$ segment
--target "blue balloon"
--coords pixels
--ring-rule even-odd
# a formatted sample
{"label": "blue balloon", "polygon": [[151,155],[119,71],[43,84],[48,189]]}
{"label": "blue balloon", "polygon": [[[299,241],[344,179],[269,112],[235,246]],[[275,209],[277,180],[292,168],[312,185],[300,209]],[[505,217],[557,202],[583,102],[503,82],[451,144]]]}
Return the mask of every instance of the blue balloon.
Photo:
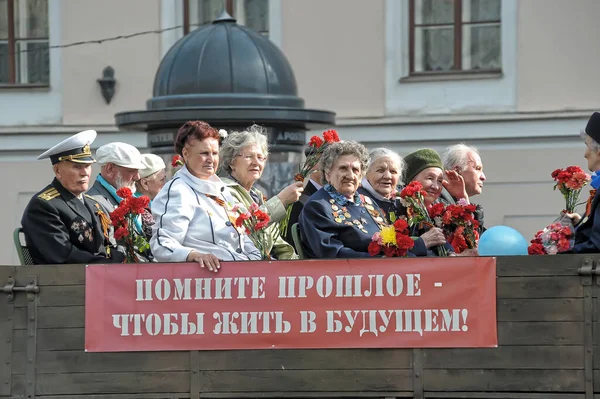
{"label": "blue balloon", "polygon": [[523,255],[528,255],[528,241],[516,230],[507,226],[493,226],[485,231],[479,239],[478,248],[479,255],[484,256],[500,256]]}

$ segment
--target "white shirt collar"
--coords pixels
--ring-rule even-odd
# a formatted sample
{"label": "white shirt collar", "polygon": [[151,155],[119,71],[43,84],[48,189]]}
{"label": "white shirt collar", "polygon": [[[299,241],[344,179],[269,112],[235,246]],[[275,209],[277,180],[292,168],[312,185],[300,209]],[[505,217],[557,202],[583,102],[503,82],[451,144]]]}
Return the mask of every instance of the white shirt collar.
{"label": "white shirt collar", "polygon": [[317,190],[320,190],[323,186],[314,180],[315,179],[310,178],[309,181],[315,186]]}

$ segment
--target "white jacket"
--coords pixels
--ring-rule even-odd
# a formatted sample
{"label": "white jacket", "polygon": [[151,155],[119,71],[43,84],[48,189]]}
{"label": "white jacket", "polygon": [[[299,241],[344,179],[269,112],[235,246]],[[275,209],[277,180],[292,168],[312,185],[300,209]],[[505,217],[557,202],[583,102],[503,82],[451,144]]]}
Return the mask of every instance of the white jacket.
{"label": "white jacket", "polygon": [[247,236],[239,233],[229,220],[226,210],[215,201],[206,196],[206,193],[220,198],[232,205],[236,202],[225,185],[218,177],[213,175],[207,180],[203,180],[193,177],[184,165],[161,190],[152,202],[152,213],[155,220],[152,237],[150,241],[152,253],[158,262],[185,262],[189,253],[193,250],[202,253],[211,253],[221,260],[261,260],[260,253]]}

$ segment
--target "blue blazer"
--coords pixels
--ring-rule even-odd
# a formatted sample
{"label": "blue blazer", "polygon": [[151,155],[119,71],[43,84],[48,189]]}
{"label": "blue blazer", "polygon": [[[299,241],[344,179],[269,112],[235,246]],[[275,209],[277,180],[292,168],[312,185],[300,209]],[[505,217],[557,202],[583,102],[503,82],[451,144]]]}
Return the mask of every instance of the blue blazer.
{"label": "blue blazer", "polygon": [[313,194],[304,206],[299,217],[299,222],[303,246],[309,258],[352,258],[369,257],[368,246],[373,235],[380,230],[377,219],[379,217],[379,223],[383,222],[380,210],[376,203],[369,198],[368,203],[357,206],[353,204],[341,206],[335,202],[325,190],[322,188]]}
{"label": "blue blazer", "polygon": [[600,202],[600,190],[597,190],[591,205],[590,214],[586,214],[580,223],[575,228],[574,246],[570,252],[575,253],[600,253],[600,207],[598,206]]}

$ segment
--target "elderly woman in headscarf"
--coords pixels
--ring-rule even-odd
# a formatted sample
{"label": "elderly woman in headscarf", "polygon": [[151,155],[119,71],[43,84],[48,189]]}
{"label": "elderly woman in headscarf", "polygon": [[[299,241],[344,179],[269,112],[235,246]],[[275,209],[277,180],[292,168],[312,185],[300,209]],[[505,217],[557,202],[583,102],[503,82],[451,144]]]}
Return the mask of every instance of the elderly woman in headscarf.
{"label": "elderly woman in headscarf", "polygon": [[[463,198],[465,191],[464,182],[455,171],[447,171],[448,180],[444,181],[444,171],[442,161],[440,156],[435,150],[428,148],[423,148],[409,154],[403,159],[406,163],[406,183],[413,181],[418,181],[422,186],[426,194],[424,199],[425,205],[428,209],[438,199],[444,186],[455,198]],[[428,229],[419,229],[414,226],[411,235],[420,237],[415,242],[415,246],[412,251],[418,256],[436,256],[432,248],[443,245],[451,256],[456,255],[452,246],[448,244],[442,229],[436,227],[432,227]],[[459,255],[468,256],[477,255],[477,249],[472,250],[466,250]],[[406,210],[402,211],[405,215]]]}
{"label": "elderly woman in headscarf", "polygon": [[380,231],[385,222],[383,215],[377,204],[370,197],[359,194],[358,190],[368,164],[369,158],[367,150],[362,144],[354,141],[345,141],[329,144],[320,158],[322,179],[327,183],[317,191],[304,206],[299,218],[303,245],[309,258],[350,258],[369,257],[368,248],[374,234]]}
{"label": "elderly woman in headscarf", "polygon": [[240,261],[245,260],[261,260],[261,254],[244,231],[236,228],[233,223],[237,216],[230,205],[236,203],[223,181],[215,174],[219,164],[219,132],[207,123],[199,121],[187,122],[179,129],[175,141],[175,152],[183,158],[184,165],[161,190],[154,199],[152,205],[153,216],[156,221],[150,245],[156,260],[160,262],[198,262],[201,266],[216,272],[220,267],[220,260]]}
{"label": "elderly woman in headscarf", "polygon": [[265,167],[268,156],[268,142],[263,128],[255,124],[244,131],[230,133],[223,142],[220,150],[221,164],[219,171],[220,176],[236,200],[248,208],[253,202],[263,208],[270,216],[270,224],[267,228],[266,240],[268,241],[265,246],[270,255],[276,259],[294,259],[298,257],[293,247],[282,238],[277,224],[285,215],[287,206],[297,201],[303,190],[302,182],[295,182],[285,188],[276,196],[267,200],[261,191],[253,186],[261,177]]}
{"label": "elderly woman in headscarf", "polygon": [[370,162],[365,176],[362,180],[359,193],[369,197],[379,206],[386,219],[389,224],[393,224],[397,219],[400,214],[401,206],[396,197],[398,187],[405,165],[403,159],[396,153],[386,148],[375,148],[369,153]]}

